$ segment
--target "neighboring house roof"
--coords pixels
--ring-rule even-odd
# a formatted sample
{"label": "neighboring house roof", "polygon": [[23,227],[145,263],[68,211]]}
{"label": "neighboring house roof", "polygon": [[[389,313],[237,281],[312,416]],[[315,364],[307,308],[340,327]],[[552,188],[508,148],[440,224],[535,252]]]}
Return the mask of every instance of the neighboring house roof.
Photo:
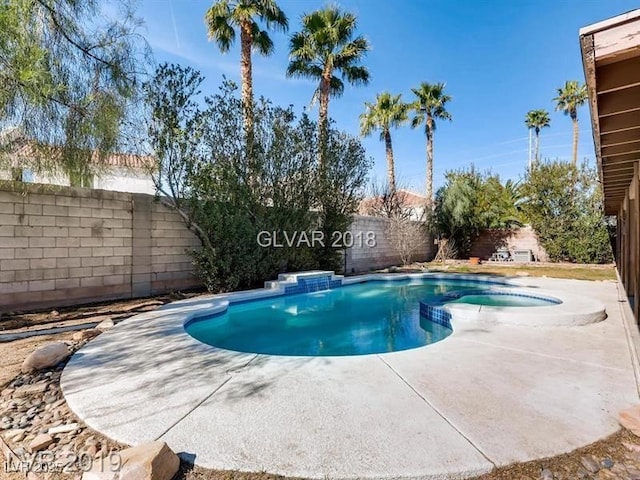
{"label": "neighboring house roof", "polygon": [[398,190],[397,194],[401,203],[406,206],[417,207],[424,207],[427,201],[427,197],[410,191],[404,190]]}
{"label": "neighboring house roof", "polygon": [[[100,155],[100,152],[92,151],[92,163],[116,167],[131,168],[135,169],[146,170],[153,167],[154,161],[153,156],[122,153],[111,153],[104,155]],[[36,155],[33,142],[26,141],[21,139],[13,141],[11,146],[7,148],[12,158],[19,159],[32,159]],[[62,148],[53,146],[47,148],[47,154],[53,156],[61,154]]]}
{"label": "neighboring house roof", "polygon": [[[401,189],[402,190],[397,190],[396,194],[399,202],[402,207],[415,209],[418,208],[422,208],[426,205],[427,197],[410,191]],[[359,205],[358,212],[363,215],[367,215],[379,208],[381,206],[383,199],[379,196],[374,197],[367,197],[362,200]]]}

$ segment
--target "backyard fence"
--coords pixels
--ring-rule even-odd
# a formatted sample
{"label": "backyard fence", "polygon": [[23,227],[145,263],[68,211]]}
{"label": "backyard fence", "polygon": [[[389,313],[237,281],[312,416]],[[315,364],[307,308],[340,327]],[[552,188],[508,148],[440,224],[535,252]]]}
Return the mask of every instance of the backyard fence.
{"label": "backyard fence", "polygon": [[[201,286],[193,274],[193,266],[187,250],[199,246],[199,240],[186,227],[178,214],[161,204],[154,196],[148,195],[47,185],[0,182],[0,312],[28,310],[110,300],[143,297]],[[385,236],[386,219],[371,217],[356,217],[350,228],[353,238],[353,246],[345,251],[344,268],[346,272],[362,272],[399,264],[399,256]],[[433,256],[433,242],[426,241],[414,255],[415,260],[425,260]],[[365,243],[370,231],[375,239],[375,247]]]}
{"label": "backyard fence", "polygon": [[43,185],[12,183],[0,183],[0,311],[31,309],[50,306],[60,306],[114,299],[140,297],[199,286],[193,275],[191,261],[185,250],[199,245],[197,238],[186,228],[178,215],[158,202],[150,195]]}
{"label": "backyard fence", "polygon": [[470,255],[478,257],[484,260],[491,258],[492,254],[503,248],[511,251],[516,250],[531,250],[533,256],[536,261],[544,262],[548,261],[548,256],[544,249],[540,244],[536,233],[529,224],[522,227],[511,229],[491,229],[483,232],[474,242],[471,248]]}

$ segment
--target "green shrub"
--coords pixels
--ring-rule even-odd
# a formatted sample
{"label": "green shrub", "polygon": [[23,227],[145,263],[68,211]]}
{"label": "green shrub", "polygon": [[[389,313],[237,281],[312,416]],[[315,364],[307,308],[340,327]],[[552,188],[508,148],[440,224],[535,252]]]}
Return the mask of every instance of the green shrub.
{"label": "green shrub", "polygon": [[491,228],[508,228],[522,223],[522,214],[519,208],[520,189],[518,184],[508,181],[503,184],[498,176],[487,173],[479,173],[473,166],[468,170],[450,171],[445,174],[445,185],[439,189],[436,195],[434,212],[432,222],[437,234],[453,242],[459,256],[464,257],[468,254],[474,241],[483,230]]}
{"label": "green shrub", "polygon": [[561,261],[581,263],[608,263],[613,259],[609,236],[602,207],[601,191],[598,185],[598,178],[595,168],[590,168],[586,163],[578,168],[569,163],[554,161],[534,165],[527,173],[523,189],[526,200],[524,207],[525,212],[540,241],[551,261]]}
{"label": "green shrub", "polygon": [[[173,65],[164,65],[159,67],[153,80],[145,86],[153,120],[148,132],[156,161],[154,179],[163,201],[177,210],[201,241],[203,248],[192,252],[199,276],[210,291],[225,291],[257,285],[280,272],[318,268],[335,269],[340,266],[341,251],[331,247],[329,240],[333,231],[344,231],[350,224],[360,198],[369,164],[359,140],[330,128],[323,169],[318,170],[317,124],[304,115],[297,119],[291,108],[280,108],[261,98],[254,106],[254,142],[249,147],[243,136],[242,106],[234,83],[225,80],[218,94],[204,98],[204,108],[197,100],[202,77],[194,70]],[[325,231],[325,248],[301,245],[274,247],[260,246],[257,239],[259,232],[307,232],[310,239],[312,230]]]}

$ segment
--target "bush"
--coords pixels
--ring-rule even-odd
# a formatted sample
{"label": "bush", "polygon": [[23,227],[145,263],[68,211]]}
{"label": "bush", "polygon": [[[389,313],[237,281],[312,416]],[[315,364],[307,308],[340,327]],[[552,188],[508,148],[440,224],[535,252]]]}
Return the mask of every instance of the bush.
{"label": "bush", "polygon": [[435,208],[432,221],[437,234],[452,243],[460,256],[467,256],[474,241],[483,230],[491,228],[509,228],[516,225],[521,225],[523,218],[520,209],[520,188],[518,184],[508,181],[502,184],[498,176],[487,173],[479,173],[473,166],[468,170],[450,171],[445,174],[445,185],[438,190],[435,201]]}
{"label": "bush", "polygon": [[161,65],[154,78],[145,88],[152,119],[149,130],[150,141],[156,161],[154,180],[164,202],[177,210],[202,243],[202,249],[192,252],[199,276],[210,291],[224,291],[253,286],[284,271],[321,268],[334,269],[340,266],[341,252],[325,241],[325,248],[293,245],[276,248],[263,247],[258,244],[258,234],[263,231],[280,233],[307,232],[310,239],[312,230],[323,230],[327,240],[333,231],[345,231],[357,207],[369,164],[359,140],[330,128],[324,168],[319,172],[317,165],[317,124],[304,115],[297,119],[291,108],[280,108],[261,98],[254,107],[254,140],[249,147],[243,136],[241,102],[237,95],[237,86],[226,80],[216,95],[204,98],[204,108],[197,100],[202,77],[194,70],[173,65]]}
{"label": "bush", "polygon": [[608,263],[613,259],[608,232],[602,207],[601,191],[598,185],[597,171],[585,163],[578,168],[569,163],[554,161],[534,165],[527,173],[523,189],[526,200],[524,207],[527,216],[550,260],[583,263]]}

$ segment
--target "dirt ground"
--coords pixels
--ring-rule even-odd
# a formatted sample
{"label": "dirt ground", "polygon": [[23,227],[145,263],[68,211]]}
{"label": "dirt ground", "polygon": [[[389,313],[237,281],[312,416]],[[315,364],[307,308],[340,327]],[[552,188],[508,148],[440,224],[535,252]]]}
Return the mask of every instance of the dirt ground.
{"label": "dirt ground", "polygon": [[[636,479],[633,472],[640,471],[640,439],[622,429],[610,437],[565,455],[501,468],[480,477],[475,480],[536,480],[542,478],[541,473],[545,468],[554,475],[548,479],[565,480],[584,479]],[[142,311],[152,310],[169,301],[184,297],[166,296],[152,299],[128,301],[38,313],[15,314],[0,318],[0,333],[35,330],[60,324],[85,323],[111,317],[118,321]],[[49,342],[70,340],[73,331],[59,334],[38,336],[4,343],[0,343],[0,357],[2,361],[0,372],[0,389],[17,376],[24,358],[37,347]],[[179,472],[173,480],[275,480],[283,477],[262,473],[247,473],[228,471],[211,471],[183,463]],[[609,280],[615,273],[612,266],[596,268],[577,268],[573,266],[562,270],[571,278],[596,277]],[[614,469],[602,468],[598,473],[585,471],[584,462],[585,457],[590,457],[600,464],[604,461],[615,465]],[[0,448],[0,480],[25,479],[24,474],[6,473],[4,466],[5,459]],[[529,267],[528,272],[546,275],[550,272],[541,267]],[[482,270],[478,267],[472,267],[474,272],[491,273],[496,267],[491,265]],[[459,271],[470,266],[453,265],[444,271]],[[51,480],[70,480],[73,476],[57,474]],[[509,275],[514,275],[513,267],[501,267],[508,269]],[[619,468],[622,474],[615,474],[615,468]],[[425,267],[413,265],[413,269]],[[554,267],[558,270],[565,267]],[[596,269],[598,274],[592,275]]]}

